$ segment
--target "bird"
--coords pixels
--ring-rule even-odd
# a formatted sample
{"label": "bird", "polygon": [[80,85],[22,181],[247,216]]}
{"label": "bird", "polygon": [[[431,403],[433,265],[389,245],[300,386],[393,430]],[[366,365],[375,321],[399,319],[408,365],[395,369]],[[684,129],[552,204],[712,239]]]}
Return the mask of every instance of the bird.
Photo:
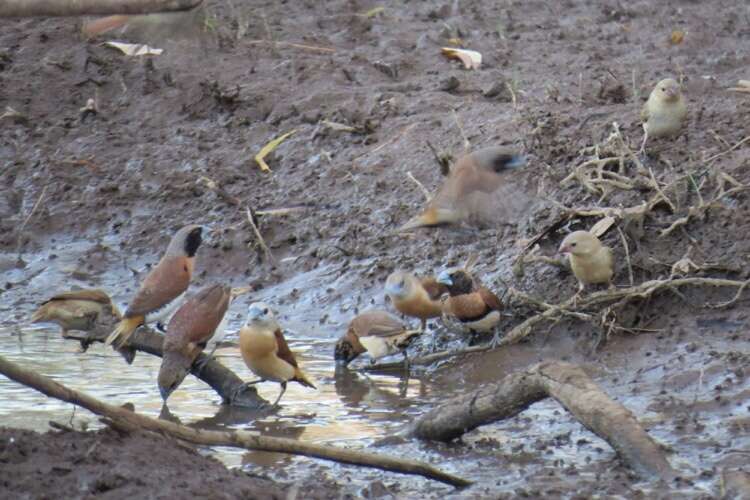
{"label": "bird", "polygon": [[369,355],[373,364],[376,359],[392,354],[400,352],[404,355],[405,364],[407,368],[409,363],[406,349],[414,339],[421,334],[423,330],[407,330],[405,326],[397,317],[383,310],[371,310],[360,313],[351,320],[345,333],[337,342],[334,352],[334,359],[338,365],[347,365],[366,351]]}
{"label": "bird", "polygon": [[261,382],[270,381],[278,382],[281,386],[281,391],[273,405],[276,406],[285,392],[289,381],[297,382],[306,387],[317,388],[310,377],[302,371],[293,353],[290,349],[285,339],[280,326],[268,305],[262,302],[257,302],[250,304],[246,323],[240,330],[239,334],[241,355],[246,365],[260,379],[246,384],[251,385]]}
{"label": "bird", "polygon": [[[231,302],[231,290],[228,286],[213,284],[202,289],[183,303],[168,322],[164,339],[162,361],[157,380],[160,393],[165,404],[170,395],[182,382],[198,356],[206,348],[207,344],[217,332],[223,337],[223,324],[226,312]],[[210,359],[212,352],[205,361]]]}
{"label": "bird", "polygon": [[404,315],[419,318],[421,322],[421,328],[425,331],[427,319],[441,316],[440,296],[447,292],[447,288],[441,284],[433,277],[418,278],[412,274],[400,271],[395,271],[386,278],[385,291],[396,309]]}
{"label": "bird", "polygon": [[[509,180],[509,173],[525,165],[525,158],[506,147],[488,147],[460,157],[450,171],[447,178],[437,193],[428,203],[423,212],[410,220],[398,230],[402,231],[422,227],[430,227],[461,222],[480,212],[483,199],[474,195],[493,193]],[[506,204],[522,199],[510,194],[502,202]]]}
{"label": "bird", "polygon": [[648,138],[670,137],[680,134],[687,116],[687,107],[678,82],[671,78],[661,80],[654,88],[641,109],[641,121],[643,122],[644,136],[640,151],[640,154],[644,152]]}
{"label": "bird", "polygon": [[587,231],[579,230],[566,235],[559,248],[559,253],[568,255],[572,271],[579,283],[578,294],[584,291],[586,285],[604,283],[611,283],[614,272],[613,268],[614,262],[612,251],[609,247],[603,245],[597,236]]}
{"label": "bird", "polygon": [[[438,282],[444,284],[448,290],[448,295],[441,297],[443,317],[449,322],[456,322],[462,330],[471,333],[487,333],[493,331],[500,321],[500,312],[503,308],[502,302],[492,291],[476,282],[472,275],[465,268],[451,268],[442,271],[438,276]],[[496,333],[492,340],[493,346],[499,342],[499,333]]]}
{"label": "bird", "polygon": [[142,325],[166,320],[180,303],[190,283],[193,271],[195,255],[202,241],[202,228],[198,225],[189,225],[180,229],[172,238],[165,253],[159,262],[147,275],[125,312],[119,324],[106,340],[107,345],[113,344],[118,347],[124,345],[136,329]]}
{"label": "bird", "polygon": [[[80,340],[81,350],[85,352],[98,335],[110,330],[121,318],[121,313],[107,293],[99,289],[81,289],[56,294],[42,304],[33,314],[31,318],[32,323],[52,322],[60,326],[63,338],[67,338],[70,330],[88,332],[87,338]],[[135,350],[128,348],[123,348],[118,351],[129,364],[134,360]]]}

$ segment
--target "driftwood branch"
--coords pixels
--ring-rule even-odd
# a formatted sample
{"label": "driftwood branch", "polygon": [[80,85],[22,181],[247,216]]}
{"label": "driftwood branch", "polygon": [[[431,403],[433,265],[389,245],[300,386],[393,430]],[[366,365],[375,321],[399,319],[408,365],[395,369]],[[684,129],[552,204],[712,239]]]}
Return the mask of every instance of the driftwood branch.
{"label": "driftwood branch", "polygon": [[441,471],[423,462],[328,446],[284,438],[269,437],[246,431],[216,431],[195,429],[171,422],[155,419],[138,414],[123,408],[102,402],[86,394],[71,389],[49,378],[15,364],[0,356],[0,373],[15,381],[39,391],[48,396],[80,406],[111,421],[116,426],[123,428],[138,428],[168,435],[181,440],[205,446],[227,446],[246,449],[300,455],[349,464],[369,467],[406,474],[419,475],[455,486],[466,486],[471,483],[464,479]]}
{"label": "driftwood branch", "polygon": [[[245,385],[244,381],[232,371],[213,358],[205,364],[202,370],[197,369],[208,357],[205,353],[201,353],[196,359],[191,370],[191,374],[208,384],[221,397],[224,404],[260,409],[270,407],[270,403],[258,395],[255,387]],[[147,328],[140,327],[128,341],[128,347],[159,357],[163,355],[162,346],[164,337]],[[98,329],[92,332],[69,332],[66,338],[81,341],[82,343],[103,342],[110,330]]]}
{"label": "driftwood branch", "polygon": [[182,11],[189,10],[201,4],[202,0],[3,0],[0,4],[0,17],[52,17],[125,14],[129,15],[159,12]]}
{"label": "driftwood branch", "polygon": [[610,444],[625,463],[642,476],[650,477],[655,476],[668,481],[678,476],[667,460],[660,446],[649,436],[629,410],[612,399],[577,366],[565,362],[546,361],[521,372],[510,374],[497,383],[485,385],[479,390],[453,399],[435,408],[417,420],[410,431],[418,438],[429,440],[450,441],[477,427],[517,415],[532,404],[548,397],[552,397],[574,416],[580,423]]}

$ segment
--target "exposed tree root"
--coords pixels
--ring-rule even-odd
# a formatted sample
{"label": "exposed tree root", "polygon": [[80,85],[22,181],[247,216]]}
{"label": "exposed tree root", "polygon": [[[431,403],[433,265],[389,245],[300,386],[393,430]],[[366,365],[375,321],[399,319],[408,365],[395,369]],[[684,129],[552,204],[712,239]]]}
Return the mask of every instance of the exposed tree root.
{"label": "exposed tree root", "polygon": [[656,477],[666,480],[677,478],[677,472],[671,467],[659,445],[649,436],[629,410],[612,399],[577,366],[565,362],[546,361],[521,372],[512,373],[497,383],[487,384],[478,390],[451,400],[435,408],[418,419],[411,428],[411,433],[417,437],[429,440],[450,441],[478,427],[515,416],[536,402],[551,396],[574,416],[580,423],[610,444],[623,462],[643,477]]}

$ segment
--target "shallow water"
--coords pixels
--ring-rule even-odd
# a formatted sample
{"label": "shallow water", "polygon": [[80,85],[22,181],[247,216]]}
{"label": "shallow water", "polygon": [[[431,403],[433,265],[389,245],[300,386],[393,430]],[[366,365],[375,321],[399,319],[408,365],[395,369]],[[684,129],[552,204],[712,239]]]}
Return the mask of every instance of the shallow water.
{"label": "shallow water", "polygon": [[[649,336],[613,338],[602,355],[585,356],[569,338],[549,338],[541,345],[520,345],[453,363],[406,380],[392,375],[367,375],[346,370],[335,374],[332,347],[355,311],[369,306],[386,307],[378,290],[359,295],[340,293],[357,289],[352,276],[364,274],[371,263],[362,260],[347,269],[331,266],[295,274],[283,283],[235,300],[230,309],[227,342],[234,342],[249,302],[261,300],[271,303],[302,366],[318,382],[318,391],[290,383],[277,412],[263,413],[221,406],[219,397],[207,386],[190,375],[170,398],[168,417],[202,428],[253,430],[268,435],[360,448],[430,461],[449,471],[477,480],[480,484],[463,492],[420,478],[339,465],[306,458],[225,448],[207,450],[229,466],[241,466],[280,480],[301,479],[313,475],[331,478],[352,493],[362,493],[374,481],[381,481],[392,493],[410,496],[429,494],[467,497],[501,492],[575,490],[578,483],[595,484],[599,475],[619,468],[612,448],[578,424],[552,400],[537,403],[514,419],[481,428],[465,436],[460,444],[447,445],[385,439],[399,432],[409,421],[442,400],[500,378],[504,374],[549,357],[582,362],[602,386],[637,415],[656,439],[678,450],[672,464],[693,477],[704,471],[704,481],[693,485],[689,496],[711,491],[712,471],[716,465],[736,466],[746,459],[739,451],[750,448],[746,432],[750,381],[738,375],[734,377],[719,358],[708,356],[705,352],[727,350],[726,344],[707,335],[702,350],[670,345],[655,348]],[[5,294],[2,304],[8,319],[0,330],[0,354],[77,389],[111,403],[132,402],[138,411],[157,418],[163,411],[156,383],[160,359],[140,352],[130,367],[117,354],[98,343],[85,354],[78,353],[78,342],[63,340],[54,326],[24,324],[33,310],[31,296],[47,296],[47,283],[58,281],[70,264],[58,259],[34,279],[23,292]],[[0,377],[0,421],[5,425],[45,431],[50,420],[92,428],[102,425],[88,412],[47,397]],[[694,324],[695,330],[722,335],[745,328],[745,322],[707,316]],[[218,349],[218,359],[246,380],[254,380],[235,346]],[[656,485],[626,481],[608,488],[610,495],[660,491]],[[261,396],[273,402],[280,387],[271,382],[258,385]],[[29,275],[49,261],[47,256],[31,259],[21,274]],[[716,403],[716,384],[724,385],[724,403]],[[120,274],[107,273],[108,279],[134,280],[124,271]],[[18,305],[11,312],[11,296]],[[21,326],[10,326],[16,316]],[[368,362],[360,358],[354,366]]]}

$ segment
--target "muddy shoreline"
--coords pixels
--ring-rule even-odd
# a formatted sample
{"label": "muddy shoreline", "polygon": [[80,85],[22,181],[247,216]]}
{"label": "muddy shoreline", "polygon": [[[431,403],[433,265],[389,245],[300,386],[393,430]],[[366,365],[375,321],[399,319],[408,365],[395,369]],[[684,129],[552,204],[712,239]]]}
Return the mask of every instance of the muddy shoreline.
{"label": "muddy shoreline", "polygon": [[[750,201],[744,191],[720,198],[675,231],[659,236],[704,199],[712,201],[727,178],[750,185],[750,143],[743,143],[750,120],[750,98],[727,89],[748,76],[750,41],[747,6],[728,0],[659,2],[531,1],[332,2],[246,2],[239,9],[220,1],[207,1],[207,16],[196,26],[145,26],[116,36],[121,40],[146,40],[166,53],[149,59],[127,58],[96,41],[82,40],[77,19],[0,20],[0,109],[11,108],[23,116],[0,121],[0,353],[112,402],[134,401],[138,410],[157,417],[159,400],[153,385],[154,362],[141,354],[131,368],[98,346],[82,356],[52,328],[27,325],[35,306],[55,291],[77,287],[102,287],[124,305],[175,229],[191,222],[205,225],[207,239],[198,256],[194,289],[216,280],[254,290],[230,310],[231,328],[237,331],[249,300],[273,302],[302,361],[324,383],[319,393],[290,392],[287,405],[276,415],[226,415],[211,392],[189,380],[172,410],[185,422],[369,447],[442,400],[547,358],[578,362],[609,394],[636,413],[653,436],[671,450],[670,461],[689,480],[670,491],[662,484],[638,482],[617,464],[614,452],[550,402],[540,402],[514,420],[483,428],[448,446],[412,442],[381,445],[383,453],[406,454],[442,464],[478,482],[464,493],[409,479],[301,460],[211,451],[226,464],[248,468],[261,463],[271,480],[305,485],[310,476],[330,481],[321,494],[335,494],[338,487],[377,496],[587,497],[593,495],[706,498],[718,495],[721,471],[747,468],[750,322],[746,292],[728,309],[707,306],[732,299],[735,289],[688,287],[632,301],[617,311],[617,330],[568,318],[538,327],[521,345],[439,363],[407,381],[392,377],[334,376],[331,352],[349,317],[367,307],[385,307],[382,282],[395,267],[426,273],[462,263],[473,253],[484,282],[502,294],[509,285],[553,305],[568,299],[577,287],[571,273],[543,263],[528,264],[521,277],[511,267],[526,239],[542,231],[565,208],[636,208],[654,194],[642,185],[603,196],[563,180],[612,134],[614,121],[631,147],[642,139],[638,111],[654,83],[665,76],[681,77],[690,112],[689,132],[677,141],[656,141],[644,163],[675,206],[661,203],[641,219],[619,224],[629,244],[629,265],[619,233],[610,230],[604,241],[616,251],[616,284],[622,287],[683,272],[690,276],[748,279]],[[443,179],[428,143],[456,158],[467,140],[472,148],[505,144],[525,153],[528,163],[514,181],[536,204],[484,227],[393,232],[416,213],[424,199],[408,172],[433,191]],[[71,411],[0,381],[0,399],[17,402],[0,409],[4,425],[46,431],[48,419],[66,423]],[[440,56],[440,48],[456,38],[484,55],[483,69],[471,72]],[[275,259],[269,262],[246,221],[245,209],[296,209],[283,215],[261,215],[258,226]],[[581,217],[540,241],[539,255],[553,255],[566,231],[588,228],[595,219]],[[267,158],[273,173],[262,173],[252,159],[266,142],[293,129],[297,131]],[[536,312],[529,304],[511,303],[503,328],[511,328]],[[432,322],[438,348],[455,348],[467,342]],[[246,377],[236,349],[227,348],[221,360]],[[98,430],[75,439],[119,443],[118,438]],[[81,120],[80,109],[91,98],[97,99],[100,114]],[[215,478],[245,481],[241,473],[208,466]],[[30,446],[47,440],[22,431],[5,431]],[[415,355],[432,348],[431,335],[416,344]],[[352,131],[333,130],[325,121],[351,126]],[[670,43],[672,31],[685,32],[681,43]],[[76,441],[61,434],[62,453]],[[106,493],[120,499],[127,483]],[[698,267],[673,266],[687,257]],[[81,485],[74,466],[69,485]],[[636,176],[633,165],[625,164],[625,175]],[[93,417],[75,417],[96,427]],[[289,487],[270,486],[284,496]]]}

